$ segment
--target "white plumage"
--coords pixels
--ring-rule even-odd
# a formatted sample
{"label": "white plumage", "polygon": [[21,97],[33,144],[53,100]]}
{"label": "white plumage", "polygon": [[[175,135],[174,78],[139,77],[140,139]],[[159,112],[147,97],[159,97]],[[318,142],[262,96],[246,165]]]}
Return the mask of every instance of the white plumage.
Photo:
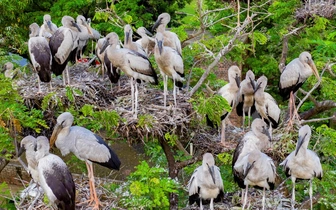
{"label": "white plumage", "polygon": [[133,35],[133,31],[130,25],[128,24],[124,26],[124,48],[126,48],[137,52],[147,57],[147,54],[142,47],[142,46],[135,42],[133,42],[132,37]]}

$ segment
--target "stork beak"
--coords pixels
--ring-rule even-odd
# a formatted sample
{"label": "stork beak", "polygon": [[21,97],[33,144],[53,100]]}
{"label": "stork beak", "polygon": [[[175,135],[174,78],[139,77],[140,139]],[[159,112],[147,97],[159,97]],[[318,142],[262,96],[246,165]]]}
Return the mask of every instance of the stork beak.
{"label": "stork beak", "polygon": [[53,147],[54,144],[57,139],[57,137],[60,132],[63,128],[63,126],[59,124],[56,124],[51,137],[50,140],[50,147]]}
{"label": "stork beak", "polygon": [[320,79],[320,77],[317,69],[313,60],[309,59],[311,60],[308,60],[308,63],[311,68],[312,68],[313,72],[313,73],[319,81]]}
{"label": "stork beak", "polygon": [[237,73],[235,79],[237,86],[238,87],[240,87],[240,76],[238,76]]}
{"label": "stork beak", "polygon": [[256,86],[254,80],[253,81],[251,77],[249,77],[250,82],[255,92],[256,90]]}
{"label": "stork beak", "polygon": [[52,30],[52,28],[51,21],[47,21],[47,24],[50,30]]}
{"label": "stork beak", "polygon": [[157,42],[158,44],[158,49],[159,47],[160,56],[162,54],[163,46],[163,42],[161,40]]}
{"label": "stork beak", "polygon": [[263,126],[263,130],[262,133],[266,135],[269,139],[270,142],[272,139],[271,135],[270,134],[268,129],[264,127]]}
{"label": "stork beak", "polygon": [[72,22],[72,26],[77,28],[80,33],[81,31],[81,30],[76,22]]}
{"label": "stork beak", "polygon": [[152,31],[156,31],[154,30],[161,24],[161,20],[163,19],[160,19],[156,21],[152,28]]}
{"label": "stork beak", "polygon": [[215,183],[215,177],[214,170],[214,166],[212,166],[210,167],[207,163],[209,171],[212,178],[214,185]]}
{"label": "stork beak", "polygon": [[306,133],[303,137],[301,136],[299,136],[299,138],[295,152],[295,157],[299,151],[301,147],[304,142],[307,135]]}
{"label": "stork beak", "polygon": [[129,40],[129,32],[126,32],[126,42],[124,43],[128,44]]}
{"label": "stork beak", "polygon": [[17,145],[21,148],[18,149],[18,152],[17,157],[20,157],[23,153],[24,152],[26,151],[25,147],[20,145]]}
{"label": "stork beak", "polygon": [[150,36],[153,36],[153,34],[145,28],[145,33]]}
{"label": "stork beak", "polygon": [[101,52],[104,52],[107,47],[108,47],[109,43],[110,42],[106,39],[103,44],[102,49],[101,47]]}
{"label": "stork beak", "polygon": [[[259,89],[261,84],[263,83],[261,81],[260,84],[259,82],[255,88],[255,84],[254,86],[252,85],[254,88],[254,93],[256,93],[258,89]],[[251,83],[252,83],[252,82],[251,81]]]}
{"label": "stork beak", "polygon": [[93,35],[93,33],[90,26],[86,23],[85,24],[86,28],[87,28],[90,35]]}

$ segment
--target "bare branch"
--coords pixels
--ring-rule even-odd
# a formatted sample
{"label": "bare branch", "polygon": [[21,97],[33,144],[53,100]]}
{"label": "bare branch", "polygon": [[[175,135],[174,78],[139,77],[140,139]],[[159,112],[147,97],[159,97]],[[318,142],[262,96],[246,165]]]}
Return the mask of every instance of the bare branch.
{"label": "bare branch", "polygon": [[329,110],[336,107],[336,102],[331,100],[324,100],[326,101],[318,102],[317,105],[307,111],[304,112],[300,114],[300,119],[306,120],[311,118],[311,117],[323,112],[327,110]]}
{"label": "bare branch", "polygon": [[[315,98],[310,95],[309,94],[309,98],[316,106],[318,102],[317,102]],[[309,93],[301,88],[299,88],[299,91],[305,95],[306,95],[308,94]]]}
{"label": "bare branch", "polygon": [[332,77],[336,77],[336,75],[332,70],[332,66],[336,64],[336,63],[331,63],[328,67],[327,69],[329,73]]}
{"label": "bare branch", "polygon": [[332,115],[334,116],[324,118],[320,118],[308,120],[300,120],[300,124],[305,124],[313,122],[318,122],[332,119],[336,118],[336,115]]}

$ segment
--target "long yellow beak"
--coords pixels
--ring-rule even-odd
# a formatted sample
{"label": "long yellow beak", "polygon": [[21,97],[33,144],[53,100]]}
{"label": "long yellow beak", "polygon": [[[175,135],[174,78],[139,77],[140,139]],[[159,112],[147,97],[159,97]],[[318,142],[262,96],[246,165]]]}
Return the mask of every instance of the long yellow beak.
{"label": "long yellow beak", "polygon": [[56,124],[53,131],[52,135],[50,139],[50,148],[52,148],[57,139],[57,137],[60,132],[63,128],[60,124]]}
{"label": "long yellow beak", "polygon": [[311,68],[312,68],[313,72],[313,73],[319,81],[320,79],[320,77],[317,69],[313,60],[309,60],[308,63]]}

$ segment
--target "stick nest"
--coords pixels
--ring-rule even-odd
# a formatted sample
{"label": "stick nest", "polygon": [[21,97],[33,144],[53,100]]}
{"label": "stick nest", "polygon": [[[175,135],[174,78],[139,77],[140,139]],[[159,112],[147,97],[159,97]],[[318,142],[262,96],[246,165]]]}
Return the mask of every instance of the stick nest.
{"label": "stick nest", "polygon": [[336,8],[332,1],[318,1],[320,2],[313,1],[315,2],[311,2],[310,7],[308,3],[303,4],[303,6],[297,10],[295,14],[295,18],[300,21],[304,21],[308,18],[313,17],[316,15],[322,17],[324,17],[328,19],[332,19],[336,11],[335,8]]}

